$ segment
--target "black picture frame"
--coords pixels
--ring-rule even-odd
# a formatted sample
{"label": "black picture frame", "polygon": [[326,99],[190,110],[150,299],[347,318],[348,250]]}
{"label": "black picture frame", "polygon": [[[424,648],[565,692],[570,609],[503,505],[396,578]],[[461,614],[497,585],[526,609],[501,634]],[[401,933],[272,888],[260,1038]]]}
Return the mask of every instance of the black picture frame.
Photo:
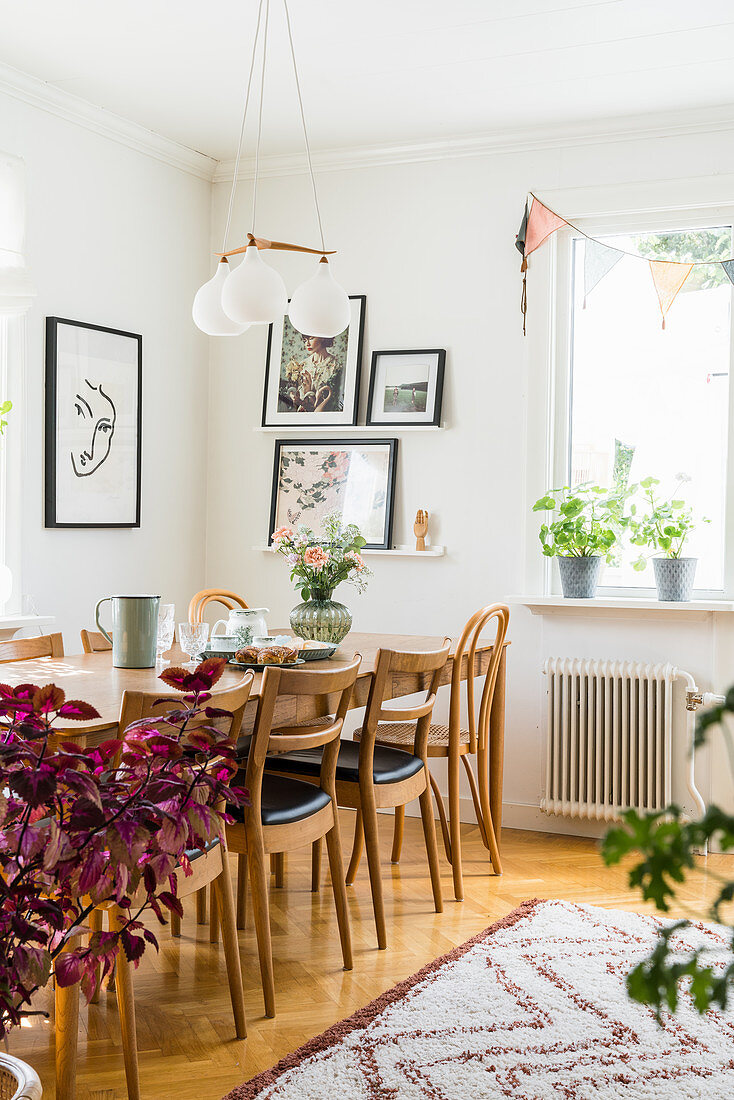
{"label": "black picture frame", "polygon": [[[445,349],[397,349],[372,352],[367,409],[367,426],[374,427],[440,427],[442,408],[446,353]],[[374,406],[378,385],[378,375],[381,359],[392,356],[398,357],[415,356],[423,358],[435,356],[435,384],[433,388],[433,403],[429,410],[428,401],[431,395],[430,385],[427,393],[427,404],[426,415],[419,418],[420,414],[416,415],[390,418],[384,415],[377,420]]]}
{"label": "black picture frame", "polygon": [[[141,522],[142,405],[142,335],[110,327],[50,315],[46,318],[45,337],[45,467],[44,520],[46,528],[100,529],[105,528],[140,528]],[[136,467],[134,477],[135,497],[133,518],[115,522],[72,522],[59,519],[58,513],[57,455],[58,451],[58,412],[59,382],[58,373],[59,329],[62,325],[110,334],[114,336],[127,338],[137,343],[136,357],[137,405],[134,415],[136,442],[134,451]]]}
{"label": "black picture frame", "polygon": [[369,447],[388,447],[387,482],[385,489],[385,515],[384,536],[381,542],[367,541],[365,549],[388,550],[392,548],[395,488],[397,467],[398,439],[393,437],[389,438],[353,438],[349,439],[329,438],[307,438],[288,438],[276,439],[274,447],[273,468],[268,545],[272,545],[272,533],[276,528],[278,508],[278,495],[280,476],[282,447],[299,448],[327,447],[351,450]]}
{"label": "black picture frame", "polygon": [[[280,364],[273,364],[272,359],[275,353],[275,325],[270,323],[268,330],[261,422],[262,427],[277,427],[286,430],[292,429],[300,431],[312,428],[319,431],[332,428],[338,431],[340,427],[357,425],[361,384],[366,305],[366,295],[348,295],[350,302],[358,303],[358,314],[353,369],[354,386],[349,406],[340,413],[285,413],[272,410],[273,389],[272,374],[275,369],[279,372]],[[351,340],[348,340],[347,357],[350,357]],[[287,313],[284,317],[284,325],[287,321]],[[279,355],[282,344],[278,344]]]}

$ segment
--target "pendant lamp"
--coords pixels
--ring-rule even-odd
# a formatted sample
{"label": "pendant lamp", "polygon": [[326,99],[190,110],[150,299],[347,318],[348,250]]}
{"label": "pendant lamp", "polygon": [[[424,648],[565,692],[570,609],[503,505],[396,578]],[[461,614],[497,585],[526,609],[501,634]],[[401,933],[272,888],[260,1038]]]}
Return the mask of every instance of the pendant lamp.
{"label": "pendant lamp", "polygon": [[[295,290],[288,315],[294,328],[306,335],[332,337],[344,331],[349,325],[351,312],[349,299],[345,291],[333,278],[327,257],[334,252],[326,249],[313,169],[287,0],[282,1],[294,74],[310,179],[320,237],[321,247],[317,249],[265,239],[255,235],[260,148],[262,132],[263,103],[270,11],[270,0],[260,0],[251,60],[243,110],[220,261],[214,276],[200,288],[195,297],[192,313],[195,324],[208,335],[237,335],[253,324],[266,324],[282,318],[288,308],[287,290],[280,273],[264,261],[260,253],[265,250],[293,251],[320,256],[315,274]],[[228,250],[227,245],[233,209],[247,115],[262,26],[263,30],[259,79],[259,103],[251,223],[253,227],[244,246]],[[229,269],[229,258],[245,254],[237,268]]]}

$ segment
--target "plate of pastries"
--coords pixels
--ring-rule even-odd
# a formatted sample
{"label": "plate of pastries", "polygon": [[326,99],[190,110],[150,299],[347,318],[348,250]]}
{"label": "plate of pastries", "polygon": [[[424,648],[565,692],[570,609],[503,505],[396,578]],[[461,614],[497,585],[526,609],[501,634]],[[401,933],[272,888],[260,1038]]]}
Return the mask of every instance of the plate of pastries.
{"label": "plate of pastries", "polygon": [[237,650],[228,663],[239,668],[245,668],[255,670],[263,670],[268,667],[291,667],[305,663],[300,657],[297,648],[286,645],[271,645],[262,647],[254,645],[249,645]]}

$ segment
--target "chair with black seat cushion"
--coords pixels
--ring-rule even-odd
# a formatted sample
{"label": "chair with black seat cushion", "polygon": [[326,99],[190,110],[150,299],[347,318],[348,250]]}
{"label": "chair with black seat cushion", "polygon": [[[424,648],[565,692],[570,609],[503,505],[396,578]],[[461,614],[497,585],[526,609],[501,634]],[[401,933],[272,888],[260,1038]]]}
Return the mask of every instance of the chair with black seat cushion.
{"label": "chair with black seat cushion", "polygon": [[[275,994],[270,926],[266,854],[287,852],[326,838],[344,968],[352,969],[352,952],[338,816],[335,773],[343,724],[362,656],[356,655],[354,660],[341,668],[313,671],[268,666],[263,673],[258,709],[244,771],[238,778],[249,791],[250,805],[230,810],[235,820],[226,827],[228,849],[247,859],[266,1015],[275,1016]],[[280,695],[324,699],[337,696],[336,713],[301,724],[273,727],[273,716]],[[318,753],[319,762],[312,783],[278,774],[264,773],[268,753],[282,754],[306,749]],[[238,874],[238,909],[242,911],[244,879]]]}
{"label": "chair with black seat cushion", "polygon": [[[379,949],[385,949],[387,944],[380,862],[377,809],[402,807],[419,797],[424,835],[430,870],[435,909],[442,912],[442,902],[435,825],[433,815],[427,755],[428,734],[440,676],[450,651],[450,644],[447,638],[440,650],[428,652],[378,651],[375,671],[367,704],[360,743],[341,741],[336,769],[336,786],[339,805],[355,808],[357,812],[354,849],[346,884],[353,884],[363,842],[366,841],[371,888]],[[427,682],[426,700],[414,706],[398,708],[385,706],[393,674],[421,674]],[[313,781],[321,766],[320,750],[307,749],[268,759],[267,769]],[[376,745],[380,722],[415,722],[412,751]]]}

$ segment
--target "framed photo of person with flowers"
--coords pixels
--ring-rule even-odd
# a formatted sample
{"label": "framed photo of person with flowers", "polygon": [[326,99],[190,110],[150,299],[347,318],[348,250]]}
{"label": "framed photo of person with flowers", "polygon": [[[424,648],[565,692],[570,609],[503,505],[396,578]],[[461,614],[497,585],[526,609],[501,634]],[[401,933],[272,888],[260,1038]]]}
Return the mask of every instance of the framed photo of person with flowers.
{"label": "framed photo of person with flowers", "polygon": [[387,439],[334,440],[284,439],[275,441],[275,449],[269,532],[285,528],[297,529],[301,525],[318,530],[327,517],[338,514],[344,524],[356,524],[364,538],[368,549],[391,549],[393,510],[398,439]]}
{"label": "framed photo of person with flowers", "polygon": [[347,328],[335,337],[327,338],[301,334],[292,325],[287,314],[269,326],[262,418],[262,427],[296,427],[339,425],[354,425],[357,421],[366,299],[364,295],[352,295],[350,299],[351,319]]}

